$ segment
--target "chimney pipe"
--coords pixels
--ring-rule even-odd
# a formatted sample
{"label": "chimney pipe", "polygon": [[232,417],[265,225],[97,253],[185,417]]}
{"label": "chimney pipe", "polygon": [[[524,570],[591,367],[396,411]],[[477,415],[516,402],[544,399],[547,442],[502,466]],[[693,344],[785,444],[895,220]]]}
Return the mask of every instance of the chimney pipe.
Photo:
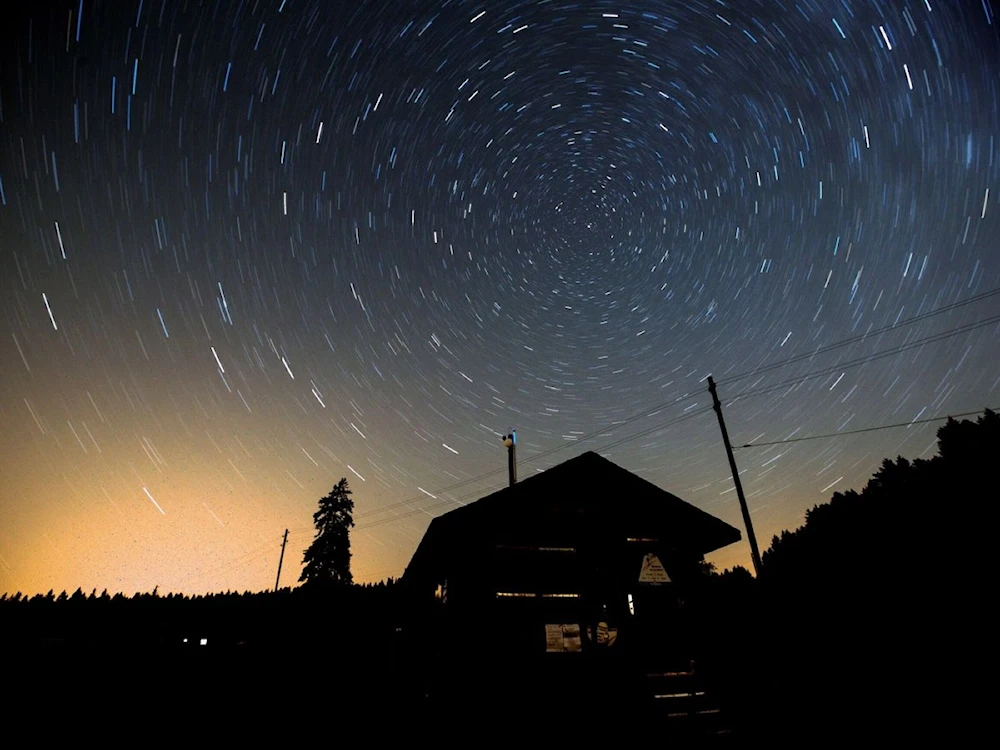
{"label": "chimney pipe", "polygon": [[517,481],[516,456],[516,431],[511,428],[510,433],[503,438],[504,445],[508,451],[508,462],[509,486],[513,486]]}

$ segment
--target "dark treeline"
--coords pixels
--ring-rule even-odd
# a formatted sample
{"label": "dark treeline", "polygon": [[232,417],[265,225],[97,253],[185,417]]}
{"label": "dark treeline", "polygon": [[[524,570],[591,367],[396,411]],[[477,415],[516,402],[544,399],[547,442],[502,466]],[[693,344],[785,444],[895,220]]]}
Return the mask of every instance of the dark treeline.
{"label": "dark treeline", "polygon": [[[313,636],[326,637],[337,630],[355,627],[362,620],[366,626],[381,622],[388,629],[397,616],[396,582],[391,578],[381,583],[336,587],[320,592],[303,587],[272,592],[228,592],[194,596],[137,592],[132,596],[82,591],[40,594],[30,597],[18,593],[0,596],[0,630],[6,642],[52,650],[68,648],[155,647],[176,648],[192,646],[267,648],[292,639],[298,643]],[[319,617],[337,612],[336,618]]]}
{"label": "dark treeline", "polygon": [[0,600],[0,664],[11,682],[13,703],[30,711],[100,713],[110,710],[127,711],[130,723],[161,715],[186,722],[197,716],[209,719],[211,727],[223,721],[233,732],[253,734],[256,715],[286,717],[298,711],[329,712],[335,703],[337,716],[378,702],[399,706],[414,705],[399,655],[400,585],[391,580],[379,584],[342,586],[328,589],[307,586],[273,592],[220,593],[203,596],[159,595],[155,592],[131,596],[76,592],[70,595],[8,596]]}
{"label": "dark treeline", "polygon": [[716,672],[717,684],[728,692],[728,707],[749,728],[809,738],[820,736],[915,737],[936,729],[957,738],[977,726],[985,694],[975,687],[992,669],[994,648],[988,622],[994,505],[999,496],[995,463],[1000,459],[1000,416],[989,410],[975,422],[949,420],[938,432],[938,455],[928,460],[886,459],[862,491],[836,492],[829,502],[809,510],[803,527],[777,535],[764,555],[761,580],[739,568],[708,580],[697,609],[702,619],[701,650]]}
{"label": "dark treeline", "polygon": [[[735,728],[750,737],[812,741],[820,738],[917,736],[938,728],[955,737],[971,731],[984,708],[979,673],[989,674],[994,660],[988,632],[990,551],[998,488],[994,463],[1000,458],[1000,416],[989,410],[976,421],[950,421],[938,430],[938,455],[926,460],[888,459],[861,491],[847,490],[807,512],[803,527],[777,535],[763,556],[763,573],[759,581],[742,568],[705,576],[689,597],[700,661]],[[286,589],[276,592],[188,596],[138,593],[131,597],[92,592],[0,597],[0,636],[8,652],[56,667],[85,655],[91,668],[106,656],[151,658],[175,680],[227,685],[213,699],[242,703],[264,699],[268,679],[303,685],[323,673],[323,691],[293,690],[296,708],[307,696],[320,701],[335,692],[378,701],[419,698],[411,659],[421,644],[407,642],[409,610],[403,585],[390,580],[382,584]]]}

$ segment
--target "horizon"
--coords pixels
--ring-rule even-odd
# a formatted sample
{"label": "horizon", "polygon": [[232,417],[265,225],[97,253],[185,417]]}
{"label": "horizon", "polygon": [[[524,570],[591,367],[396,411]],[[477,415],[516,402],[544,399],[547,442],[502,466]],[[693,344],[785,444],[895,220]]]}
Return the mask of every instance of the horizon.
{"label": "horizon", "polygon": [[11,12],[0,49],[0,480],[0,592],[204,593],[272,589],[285,528],[290,530],[281,581],[295,586],[318,500],[343,476],[353,491],[352,570],[359,584],[399,578],[432,517],[507,485],[504,434],[517,430],[519,479],[591,450],[742,531],[743,540],[706,557],[720,569],[752,566],[736,493],[704,378],[714,375],[761,551],[836,491],[861,490],[885,458],[931,458],[943,418],[1000,407],[1000,142],[1000,29],[989,6],[822,1],[795,14],[757,7],[702,8],[659,2],[555,9],[544,6],[368,2],[353,10],[291,0],[248,7],[225,0],[197,8],[45,0]]}
{"label": "horizon", "polygon": [[[301,588],[302,583],[295,577],[290,583],[286,583],[276,590],[273,586],[256,589],[242,589],[208,590],[201,592],[167,591],[161,596],[174,595],[181,595],[187,597],[200,597],[217,595],[239,594],[237,595],[275,593],[281,590],[289,590]],[[746,544],[746,529],[741,529],[741,541],[705,555],[705,560],[712,564],[714,572],[718,574],[729,573],[741,569],[746,573],[756,578],[752,564],[747,566],[746,561],[738,562],[724,568],[716,565],[712,558],[723,557],[728,547],[737,546],[741,543]],[[100,596],[108,595],[114,597],[120,594],[128,598],[148,594],[159,595],[159,584],[145,591],[137,590],[131,593],[123,590],[110,591],[106,588],[102,589]],[[355,580],[351,585],[360,586],[373,586],[397,583],[402,579],[405,570],[394,576],[390,575],[378,580],[362,581]],[[50,589],[46,592],[40,592],[6,591],[0,592],[0,597],[9,598],[20,594],[26,598],[45,595],[55,595],[55,589]],[[807,508],[804,512],[803,523],[795,527],[775,532],[772,538],[780,537],[783,531],[794,531],[801,530],[805,523],[805,514],[819,505],[828,504],[833,498],[833,494],[824,502],[818,503],[812,508]],[[87,597],[93,596],[97,591],[97,587],[92,587],[89,594],[81,585],[71,589],[63,588],[60,594],[73,595],[78,592],[82,592]],[[955,418],[949,415],[948,417],[936,418],[926,421],[943,422]],[[888,425],[873,428],[876,430],[883,429],[894,429],[900,425]],[[855,491],[860,492],[863,487],[858,488],[852,487],[835,492]],[[885,457],[880,464],[887,460],[894,460],[907,457]],[[769,542],[763,546],[762,555],[770,548]],[[986,409],[977,416],[981,416],[985,413],[997,411],[990,409]],[[484,497],[507,488],[502,487],[482,497]],[[743,555],[749,559],[748,551],[743,551]],[[957,415],[963,417],[973,417],[977,415]],[[965,418],[955,421],[967,421]],[[299,567],[304,567],[300,561]],[[934,456],[940,455],[935,451]]]}

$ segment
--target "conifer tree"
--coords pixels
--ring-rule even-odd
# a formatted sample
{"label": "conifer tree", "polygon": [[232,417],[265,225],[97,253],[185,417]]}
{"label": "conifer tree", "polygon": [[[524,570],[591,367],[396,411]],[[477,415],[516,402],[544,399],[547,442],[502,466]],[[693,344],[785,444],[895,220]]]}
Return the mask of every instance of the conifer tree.
{"label": "conifer tree", "polygon": [[319,584],[345,586],[354,583],[350,568],[350,548],[349,529],[354,526],[353,517],[354,505],[346,478],[342,478],[333,488],[330,493],[319,501],[319,507],[314,516],[316,531],[315,538],[304,554],[302,572],[298,581],[308,585]]}

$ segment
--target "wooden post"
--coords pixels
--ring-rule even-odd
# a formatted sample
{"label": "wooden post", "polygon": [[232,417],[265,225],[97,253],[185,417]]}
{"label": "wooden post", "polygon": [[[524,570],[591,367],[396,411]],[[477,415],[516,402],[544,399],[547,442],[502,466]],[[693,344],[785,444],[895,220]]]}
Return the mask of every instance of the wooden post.
{"label": "wooden post", "polygon": [[284,533],[280,558],[279,557],[279,562],[275,586],[275,592],[277,592],[279,587],[280,577],[284,554],[287,542],[288,533],[290,532],[286,529]]}
{"label": "wooden post", "polygon": [[713,379],[710,375],[708,379],[709,390],[713,399],[713,407],[716,412],[735,486],[739,501],[751,551],[752,560],[756,577],[760,577],[762,565],[757,542],[747,504],[725,424],[720,401],[717,394],[716,385]]}

